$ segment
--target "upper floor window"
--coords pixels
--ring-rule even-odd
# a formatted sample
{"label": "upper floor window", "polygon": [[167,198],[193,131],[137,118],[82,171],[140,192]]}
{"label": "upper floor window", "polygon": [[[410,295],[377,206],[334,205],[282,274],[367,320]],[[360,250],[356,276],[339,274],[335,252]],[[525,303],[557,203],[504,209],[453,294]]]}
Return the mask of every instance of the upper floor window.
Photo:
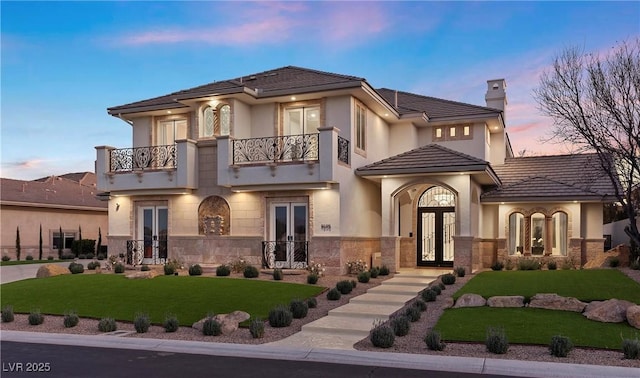
{"label": "upper floor window", "polygon": [[318,133],[318,129],[320,126],[320,106],[313,106],[288,107],[284,109],[284,114],[283,135],[292,135],[313,134]]}
{"label": "upper floor window", "polygon": [[176,140],[185,139],[187,138],[188,123],[186,119],[162,119],[157,121],[154,138],[154,145],[160,146],[163,145],[174,145]]}
{"label": "upper floor window", "polygon": [[366,108],[359,104],[356,104],[355,109],[355,146],[356,150],[366,151]]}
{"label": "upper floor window", "polygon": [[464,140],[468,140],[473,139],[473,128],[469,125],[452,125],[448,126],[439,126],[433,128],[433,141],[445,141]]}
{"label": "upper floor window", "polygon": [[200,132],[200,137],[213,137],[219,135],[230,135],[231,121],[231,107],[227,104],[221,104],[216,107],[208,106],[204,109],[202,125]]}

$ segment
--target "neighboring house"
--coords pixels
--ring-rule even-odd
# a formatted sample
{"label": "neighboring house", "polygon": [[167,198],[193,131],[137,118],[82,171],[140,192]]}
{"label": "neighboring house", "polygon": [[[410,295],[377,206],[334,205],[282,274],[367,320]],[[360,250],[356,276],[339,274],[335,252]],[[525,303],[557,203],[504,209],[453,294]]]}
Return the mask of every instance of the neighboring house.
{"label": "neighboring house", "polygon": [[269,267],[304,267],[312,261],[325,264],[331,272],[344,272],[346,262],[361,259],[368,261],[381,252],[381,264],[394,268],[423,266],[464,266],[467,270],[488,267],[496,260],[519,255],[550,255],[583,263],[603,248],[603,203],[612,202],[612,187],[589,155],[514,158],[505,127],[506,84],[503,79],[489,80],[484,107],[387,89],[374,89],[365,79],[290,66],[222,81],[108,109],[108,113],[125,121],[132,130],[132,148],[97,147],[96,170],[99,190],[109,195],[109,251],[126,254],[130,263],[156,263],[175,258],[188,263],[226,263],[240,258]]}
{"label": "neighboring house", "polygon": [[39,256],[40,225],[42,229],[43,259],[51,255],[57,258],[60,239],[60,229],[62,228],[63,251],[69,252],[73,241],[78,239],[81,230],[83,239],[93,239],[97,241],[100,229],[102,236],[102,245],[107,245],[108,222],[107,203],[96,198],[96,175],[90,171],[43,178],[31,181],[16,180],[5,178],[0,179],[0,216],[2,228],[0,245],[2,256],[8,255],[12,260],[16,260],[16,228],[20,229],[21,261],[30,255],[37,260]]}

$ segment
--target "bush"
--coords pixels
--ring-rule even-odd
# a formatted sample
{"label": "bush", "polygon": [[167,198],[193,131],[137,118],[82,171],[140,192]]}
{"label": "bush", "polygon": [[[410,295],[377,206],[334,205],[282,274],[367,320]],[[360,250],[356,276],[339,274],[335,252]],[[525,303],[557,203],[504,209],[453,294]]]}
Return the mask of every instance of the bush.
{"label": "bush", "polygon": [[438,295],[440,295],[442,291],[442,289],[437,285],[433,285],[428,288],[433,291]]}
{"label": "bush", "polygon": [[407,307],[404,313],[407,318],[412,322],[415,322],[419,320],[421,316],[421,311],[418,307],[412,306],[408,306],[410,307]]}
{"label": "bush", "polygon": [[629,268],[635,270],[640,270],[640,259],[637,259],[630,262]]}
{"label": "bush", "polygon": [[622,345],[622,349],[625,359],[640,359],[640,341],[636,338],[635,340],[631,339],[623,339]]}
{"label": "bush", "polygon": [[164,274],[167,275],[174,275],[176,272],[175,266],[173,264],[167,263],[166,263],[163,268],[164,268]]}
{"label": "bush", "polygon": [[71,328],[76,326],[79,322],[79,318],[77,314],[73,311],[70,311],[65,313],[63,319],[63,323],[65,328]]}
{"label": "bush", "polygon": [[52,261],[50,260],[54,260],[54,256],[50,255],[47,257],[47,260]]}
{"label": "bush", "polygon": [[504,264],[501,262],[499,261],[497,261],[491,265],[491,269],[494,271],[502,271],[504,267]]}
{"label": "bush", "polygon": [[94,253],[87,253],[86,256],[87,259],[93,259],[95,257]]}
{"label": "bush", "polygon": [[422,312],[426,311],[427,307],[427,306],[426,302],[421,299],[417,299],[413,302],[412,306],[417,308]]}
{"label": "bush", "polygon": [[84,271],[84,267],[82,264],[73,262],[70,264],[68,268],[69,270],[72,274],[76,274],[83,273]]}
{"label": "bush", "polygon": [[273,270],[273,279],[276,280],[283,280],[283,273],[282,269],[277,268]]}
{"label": "bush", "polygon": [[437,294],[436,292],[428,288],[422,291],[421,294],[422,299],[426,302],[432,302],[436,300]]}
{"label": "bush", "polygon": [[395,340],[395,335],[393,330],[390,326],[386,325],[376,325],[370,333],[370,340],[374,346],[381,348],[390,348],[393,344]]}
{"label": "bush", "polygon": [[34,260],[33,256],[29,254],[29,255],[26,256],[26,260],[29,261],[30,261]]}
{"label": "bush", "polygon": [[256,318],[251,321],[249,328],[250,333],[253,339],[254,338],[263,338],[265,329],[264,320],[263,322],[260,318]]}
{"label": "bush", "polygon": [[114,271],[117,275],[118,274],[124,273],[125,269],[125,268],[124,264],[120,263],[118,263],[114,265]]}
{"label": "bush", "polygon": [[608,262],[610,267],[614,268],[617,267],[618,267],[620,261],[618,257],[614,256],[614,257],[609,258]]}
{"label": "bush", "polygon": [[512,260],[511,259],[507,259],[504,265],[504,269],[508,271],[510,271],[514,269],[514,264]]}
{"label": "bush", "polygon": [[253,266],[249,265],[244,269],[244,270],[243,274],[245,278],[255,278],[259,276],[259,272],[257,268]]}
{"label": "bush", "polygon": [[566,357],[573,348],[573,344],[569,338],[560,335],[556,335],[552,337],[549,347],[550,352],[552,356],[559,357]]}
{"label": "bush", "polygon": [[176,332],[179,328],[179,323],[176,316],[172,314],[166,314],[165,317],[163,324],[163,328],[165,329],[165,332]]}
{"label": "bush", "polygon": [[555,260],[550,260],[547,264],[548,271],[549,270],[556,270],[557,268],[557,264]]}
{"label": "bush", "polygon": [[208,336],[219,336],[222,332],[222,328],[220,322],[213,317],[213,315],[209,315],[205,321],[204,320],[202,331],[203,335]]}
{"label": "bush", "polygon": [[294,299],[290,301],[289,309],[292,314],[293,318],[300,319],[306,317],[308,312],[308,307],[307,303],[299,299]]}
{"label": "bush", "polygon": [[424,339],[425,342],[429,350],[436,351],[440,351],[444,350],[445,346],[441,339],[441,336],[439,332],[434,330],[430,330],[426,335]]}
{"label": "bush", "polygon": [[360,259],[356,261],[348,261],[346,264],[348,274],[357,274],[364,271],[368,270],[368,265],[362,260]]}
{"label": "bush", "polygon": [[63,260],[71,260],[76,258],[75,254],[67,252],[63,252],[60,258]]}
{"label": "bush", "polygon": [[336,289],[342,294],[346,294],[344,295],[351,293],[353,287],[352,283],[348,280],[341,280],[343,281],[339,281],[336,285]]}
{"label": "bush", "polygon": [[44,321],[44,317],[42,313],[38,310],[34,310],[32,311],[31,311],[28,317],[28,321],[30,325],[39,325],[43,323]]}
{"label": "bush", "polygon": [[79,254],[78,257],[78,259],[85,259],[87,258],[85,254]]}
{"label": "bush", "polygon": [[396,316],[391,319],[389,323],[394,332],[394,336],[404,336],[408,334],[410,329],[410,321],[408,317],[404,316]]}
{"label": "bush", "polygon": [[141,267],[141,271],[150,271],[150,267],[149,266],[145,264],[146,265],[142,265]]}
{"label": "bush", "polygon": [[442,290],[445,290],[446,289],[446,285],[445,285],[441,282],[439,282],[437,286]]}
{"label": "bush", "polygon": [[101,265],[101,263],[97,261],[92,261],[87,264],[87,269],[90,270],[95,270],[95,269],[100,267]]}
{"label": "bush", "polygon": [[341,298],[341,294],[339,290],[337,288],[333,288],[327,292],[327,299],[330,300],[338,300]]}
{"label": "bush", "polygon": [[379,273],[380,276],[385,276],[389,275],[390,272],[388,267],[385,265],[384,265],[380,268]]}
{"label": "bush", "polygon": [[505,354],[508,350],[509,346],[507,338],[503,328],[497,328],[489,327],[487,329],[485,343],[487,350],[488,351],[495,354]]}
{"label": "bush", "polygon": [[84,239],[80,240],[73,240],[71,247],[71,251],[74,256],[78,256],[83,255],[86,257],[89,253],[93,254],[95,252],[95,248],[96,240],[90,239]]}
{"label": "bush", "polygon": [[97,254],[97,258],[98,260],[102,260],[106,259],[106,254],[100,253]]}
{"label": "bush", "polygon": [[317,299],[314,297],[312,297],[307,299],[307,304],[308,308],[316,308],[317,306]]}
{"label": "bush", "polygon": [[357,286],[357,281],[355,280],[351,280],[352,289],[355,289]]}
{"label": "bush", "polygon": [[134,327],[137,333],[145,333],[149,330],[151,323],[149,316],[145,313],[139,313],[135,315],[134,320]]}
{"label": "bush", "polygon": [[202,267],[198,264],[195,264],[190,266],[188,271],[190,276],[198,276],[202,275],[203,271]]}
{"label": "bush", "polygon": [[239,273],[244,272],[245,268],[249,265],[246,261],[242,259],[238,259],[228,264],[230,269],[235,273]]}
{"label": "bush", "polygon": [[518,270],[540,270],[541,268],[541,264],[538,260],[532,259],[519,259],[517,265]]}
{"label": "bush", "polygon": [[269,311],[268,317],[270,326],[277,328],[282,327],[286,327],[290,325],[293,319],[293,315],[291,311],[283,305],[280,305]]}
{"label": "bush", "polygon": [[463,267],[459,267],[461,266],[454,268],[454,274],[458,276],[456,277],[464,277],[466,273],[466,269]]}
{"label": "bush", "polygon": [[14,315],[13,308],[11,305],[7,305],[2,308],[0,315],[2,322],[7,323],[14,321],[15,317]]}
{"label": "bush", "polygon": [[229,276],[231,272],[231,269],[226,265],[221,265],[216,268],[216,276]]}
{"label": "bush", "polygon": [[450,273],[445,273],[447,274],[442,275],[441,280],[442,283],[446,285],[450,285],[454,284],[456,280],[456,276]]}
{"label": "bush", "polygon": [[117,326],[116,321],[112,318],[106,317],[108,318],[103,318],[99,321],[98,328],[100,332],[113,332],[117,330]]}
{"label": "bush", "polygon": [[307,283],[310,284],[316,284],[319,278],[317,274],[314,274],[312,273],[307,276]]}
{"label": "bush", "polygon": [[380,270],[378,267],[374,267],[369,270],[370,275],[370,278],[377,278],[379,274]]}
{"label": "bush", "polygon": [[371,276],[370,272],[360,272],[357,277],[358,281],[359,282],[364,283],[368,283],[370,280]]}
{"label": "bush", "polygon": [[2,257],[2,261],[9,261],[12,259],[7,255],[3,255]]}

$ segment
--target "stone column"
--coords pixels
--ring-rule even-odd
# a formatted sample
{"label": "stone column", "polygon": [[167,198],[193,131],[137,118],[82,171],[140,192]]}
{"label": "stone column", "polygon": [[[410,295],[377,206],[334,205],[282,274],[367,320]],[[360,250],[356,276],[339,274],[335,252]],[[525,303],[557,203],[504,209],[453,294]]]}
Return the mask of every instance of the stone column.
{"label": "stone column", "polygon": [[464,267],[467,272],[473,272],[473,237],[469,236],[453,236],[454,242],[455,251],[454,258],[454,268],[459,266]]}
{"label": "stone column", "polygon": [[381,252],[381,256],[382,264],[387,266],[391,272],[396,272],[400,266],[399,256],[400,254],[400,237],[394,236],[386,236],[381,238],[380,244]]}

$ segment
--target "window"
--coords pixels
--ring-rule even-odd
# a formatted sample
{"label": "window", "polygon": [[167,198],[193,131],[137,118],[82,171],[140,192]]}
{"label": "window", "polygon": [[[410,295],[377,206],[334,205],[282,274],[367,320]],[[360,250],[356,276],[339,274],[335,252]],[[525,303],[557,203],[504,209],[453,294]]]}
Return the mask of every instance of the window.
{"label": "window", "polygon": [[450,137],[455,138],[456,136],[456,128],[454,127],[450,127],[450,134],[449,132]]}
{"label": "window", "polygon": [[320,126],[320,106],[309,106],[307,107],[289,107],[284,110],[284,124],[283,135],[292,135],[313,134],[318,133],[318,129]]}
{"label": "window", "polygon": [[203,112],[203,116],[202,127],[200,133],[200,137],[208,138],[209,137],[213,137],[217,135],[230,135],[231,113],[230,105],[226,104],[221,104],[216,108],[209,106],[206,107]]}
{"label": "window", "polygon": [[442,129],[440,128],[436,128],[435,131],[435,135],[436,139],[438,139],[442,138]]}
{"label": "window", "polygon": [[155,146],[171,145],[175,144],[175,141],[181,139],[187,139],[187,120],[183,119],[167,119],[158,121],[156,128],[155,141]]}
{"label": "window", "polygon": [[231,108],[229,104],[224,104],[220,106],[218,111],[219,115],[218,119],[219,121],[219,135],[230,135],[231,121]]}
{"label": "window", "polygon": [[211,107],[207,107],[204,112],[204,126],[203,131],[201,136],[204,137],[213,137],[214,135],[215,123],[215,113],[213,108]]}
{"label": "window", "polygon": [[463,129],[463,135],[466,136],[470,136],[470,126],[464,126]]}
{"label": "window", "polygon": [[[75,240],[75,233],[71,232],[64,232],[63,230],[63,250],[66,249],[70,249],[74,240]],[[58,249],[60,245],[60,232],[53,232],[52,235],[52,248],[54,249]]]}
{"label": "window", "polygon": [[448,141],[469,140],[473,139],[472,131],[474,131],[470,125],[453,125],[449,126],[437,127],[433,128],[433,141]]}
{"label": "window", "polygon": [[356,143],[355,148],[364,151],[366,150],[366,109],[362,106],[360,104],[356,104],[355,126],[356,134]]}
{"label": "window", "polygon": [[509,217],[509,254],[512,255],[519,253],[521,254],[524,253],[524,235],[525,227],[524,223],[525,219],[524,215],[520,213],[512,213]]}
{"label": "window", "polygon": [[544,253],[545,240],[546,234],[546,230],[545,223],[546,219],[544,215],[540,213],[536,213],[531,216],[531,251],[533,255],[540,255]]}
{"label": "window", "polygon": [[553,255],[559,255],[566,256],[567,252],[567,241],[568,217],[566,213],[562,212],[557,212],[552,215],[551,240],[551,245]]}

